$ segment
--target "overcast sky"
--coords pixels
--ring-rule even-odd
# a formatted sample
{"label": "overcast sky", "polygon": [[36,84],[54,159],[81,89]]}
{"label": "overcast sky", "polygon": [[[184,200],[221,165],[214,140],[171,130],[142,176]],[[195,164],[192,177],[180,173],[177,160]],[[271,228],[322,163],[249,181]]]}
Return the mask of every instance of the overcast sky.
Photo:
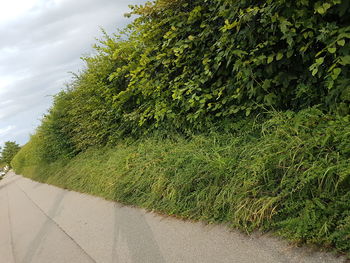
{"label": "overcast sky", "polygon": [[95,38],[101,36],[100,27],[104,28],[108,33],[115,33],[117,28],[122,28],[132,20],[123,17],[125,13],[129,11],[128,4],[142,4],[146,0],[8,0],[1,0],[0,11],[0,146],[6,141],[11,140],[23,144],[27,142],[30,134],[34,132],[42,117],[52,103],[52,95],[56,94],[71,78],[70,72],[77,72],[83,64],[79,57],[91,53],[91,47],[95,42]]}

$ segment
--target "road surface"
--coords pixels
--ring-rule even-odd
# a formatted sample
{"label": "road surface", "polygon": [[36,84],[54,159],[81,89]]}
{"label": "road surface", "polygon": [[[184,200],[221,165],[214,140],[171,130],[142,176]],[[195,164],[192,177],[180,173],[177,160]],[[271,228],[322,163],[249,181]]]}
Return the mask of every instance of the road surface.
{"label": "road surface", "polygon": [[293,262],[328,263],[345,262],[345,259],[321,252],[313,252],[309,249],[296,248],[276,238],[256,234],[249,236],[231,230],[224,226],[216,226],[164,217],[140,209],[127,207],[95,197],[65,190],[44,184],[37,183],[10,172],[0,183],[0,263],[65,263],[98,262],[105,263],[114,262],[161,263],[165,262],[232,263],[284,263]]}

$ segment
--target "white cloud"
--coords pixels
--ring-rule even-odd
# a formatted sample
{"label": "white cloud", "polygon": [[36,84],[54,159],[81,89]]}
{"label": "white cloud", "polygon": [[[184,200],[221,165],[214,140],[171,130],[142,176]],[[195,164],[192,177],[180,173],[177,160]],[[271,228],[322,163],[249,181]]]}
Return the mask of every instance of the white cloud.
{"label": "white cloud", "polygon": [[15,126],[11,125],[8,126],[4,128],[0,128],[0,136],[2,136],[6,135],[11,131],[15,129]]}
{"label": "white cloud", "polygon": [[10,21],[23,14],[27,11],[31,9],[38,1],[39,0],[11,0],[9,1],[2,1],[1,5],[0,14],[0,22],[4,23],[5,22]]}

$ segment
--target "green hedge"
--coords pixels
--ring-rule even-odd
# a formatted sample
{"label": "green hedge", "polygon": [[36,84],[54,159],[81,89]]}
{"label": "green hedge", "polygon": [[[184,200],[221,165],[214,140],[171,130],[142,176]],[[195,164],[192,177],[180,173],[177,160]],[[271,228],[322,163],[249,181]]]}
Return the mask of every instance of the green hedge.
{"label": "green hedge", "polygon": [[107,36],[96,45],[96,55],[84,58],[87,68],[75,77],[68,89],[56,96],[55,104],[39,129],[46,142],[48,154],[42,155],[54,160],[58,156],[75,154],[92,146],[113,143],[120,138],[131,135],[138,137],[156,130],[173,130],[187,134],[208,129],[225,121],[231,122],[252,114],[260,113],[272,108],[279,110],[299,110],[317,105],[320,109],[342,115],[349,114],[350,92],[349,66],[350,62],[350,21],[349,0],[313,1],[304,0],[292,1],[234,1],[216,0],[206,1],[160,0],[153,4],[133,7],[132,14],[138,14],[137,19],[118,35]]}

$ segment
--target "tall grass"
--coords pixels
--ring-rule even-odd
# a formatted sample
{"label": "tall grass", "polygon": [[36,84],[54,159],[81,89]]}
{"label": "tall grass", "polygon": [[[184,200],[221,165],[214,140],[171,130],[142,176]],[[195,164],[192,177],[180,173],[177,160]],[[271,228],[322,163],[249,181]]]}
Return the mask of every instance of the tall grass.
{"label": "tall grass", "polygon": [[184,138],[180,136],[169,136],[165,139],[159,136],[155,136],[132,142],[121,142],[114,148],[90,149],[70,160],[61,160],[50,164],[29,162],[31,144],[27,145],[15,159],[13,165],[17,172],[36,180],[118,201],[177,216],[210,222],[224,222],[247,231],[256,229],[273,230],[293,241],[319,244],[325,247],[336,247],[339,251],[350,252],[350,125],[349,117],[336,117],[322,114],[319,110],[311,109],[296,114],[292,112],[276,113],[269,120],[262,122],[251,121],[242,127],[238,124],[224,131]]}

